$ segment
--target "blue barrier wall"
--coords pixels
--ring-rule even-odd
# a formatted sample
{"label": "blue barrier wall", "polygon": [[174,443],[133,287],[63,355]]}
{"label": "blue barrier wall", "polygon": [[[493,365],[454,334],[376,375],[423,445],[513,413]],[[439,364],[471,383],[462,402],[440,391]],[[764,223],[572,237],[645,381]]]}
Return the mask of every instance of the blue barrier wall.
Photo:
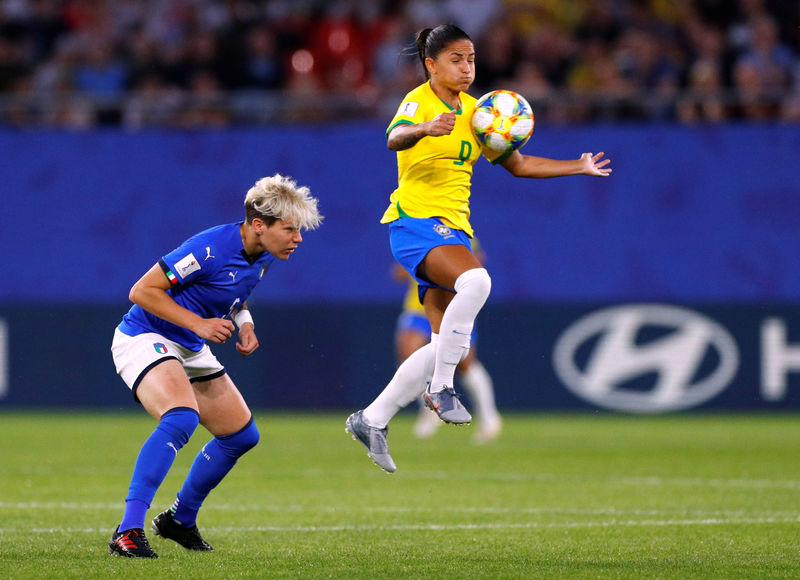
{"label": "blue barrier wall", "polygon": [[[1,241],[7,275],[0,282],[0,303],[22,301],[114,303],[125,297],[132,282],[162,254],[199,229],[240,218],[243,195],[256,178],[276,172],[288,173],[312,188],[327,219],[321,229],[306,236],[306,243],[288,264],[270,271],[269,288],[260,292],[270,300],[299,303],[321,301],[387,303],[398,295],[387,274],[391,260],[385,227],[377,223],[397,179],[393,154],[385,148],[382,125],[351,125],[210,133],[0,133]],[[800,134],[795,127],[713,127],[697,129],[646,126],[625,128],[538,129],[525,152],[565,159],[602,148],[613,159],[614,175],[608,179],[578,177],[534,181],[517,179],[483,161],[476,167],[473,192],[473,222],[487,252],[494,281],[493,301],[534,300],[604,301],[652,299],[679,301],[792,301],[800,297],[800,183],[796,176]]]}
{"label": "blue barrier wall", "polygon": [[[539,127],[525,153],[564,158],[602,149],[613,159],[614,175],[605,180],[582,177],[533,181],[516,179],[482,161],[476,168],[473,192],[473,223],[488,254],[494,292],[481,318],[481,357],[496,379],[500,408],[611,409],[650,413],[683,408],[797,408],[794,348],[800,290],[800,186],[795,174],[800,131],[780,126],[733,126],[700,128],[595,126],[553,130]],[[199,229],[240,218],[243,195],[256,178],[276,172],[292,175],[318,195],[325,222],[289,261],[272,268],[253,296],[262,350],[245,360],[226,345],[219,353],[255,407],[301,407],[311,396],[320,408],[349,408],[367,403],[389,378],[393,364],[391,333],[402,290],[388,276],[391,260],[385,227],[377,223],[397,178],[393,154],[386,150],[380,124],[300,128],[278,127],[255,131],[160,133],[0,133],[0,241],[5,269],[0,281],[0,372],[0,406],[131,406],[129,396],[113,369],[108,348],[114,326],[127,308],[128,287],[162,254]],[[611,343],[633,369],[643,357],[651,361],[635,372],[601,371]],[[659,303],[684,308],[667,312],[636,307],[641,303]],[[691,369],[680,354],[682,345],[696,349]],[[626,337],[622,329],[633,320],[638,337]],[[616,305],[630,309],[597,315]]]}

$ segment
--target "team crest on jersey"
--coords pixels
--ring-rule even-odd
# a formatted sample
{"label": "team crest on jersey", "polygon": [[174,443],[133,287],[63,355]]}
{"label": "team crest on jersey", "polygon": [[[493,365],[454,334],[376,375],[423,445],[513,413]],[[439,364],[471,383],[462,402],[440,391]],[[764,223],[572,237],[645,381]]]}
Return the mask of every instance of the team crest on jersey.
{"label": "team crest on jersey", "polygon": [[436,224],[433,228],[439,235],[446,239],[453,237],[452,230],[448,227],[444,225],[440,224]]}
{"label": "team crest on jersey", "polygon": [[184,278],[190,274],[201,269],[200,264],[193,254],[194,253],[190,253],[175,264],[175,268],[182,278]]}
{"label": "team crest on jersey", "polygon": [[420,103],[410,101],[404,103],[399,111],[399,115],[413,117],[416,113]]}
{"label": "team crest on jersey", "polygon": [[157,353],[161,354],[165,354],[169,351],[168,350],[165,344],[161,343],[153,343],[153,346]]}

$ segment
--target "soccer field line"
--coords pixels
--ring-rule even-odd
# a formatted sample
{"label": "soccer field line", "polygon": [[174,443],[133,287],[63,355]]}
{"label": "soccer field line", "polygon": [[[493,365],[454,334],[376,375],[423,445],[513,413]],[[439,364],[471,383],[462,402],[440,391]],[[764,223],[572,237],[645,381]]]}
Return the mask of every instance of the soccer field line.
{"label": "soccer field line", "polygon": [[792,524],[800,522],[800,515],[792,518],[712,518],[681,520],[610,520],[598,522],[549,522],[495,523],[435,524],[354,525],[310,526],[263,526],[241,527],[211,527],[210,530],[225,532],[318,532],[405,531],[433,531],[543,529],[583,528],[634,527],[640,526],[645,527],[686,526],[741,524]]}
{"label": "soccer field line", "polygon": [[[450,511],[465,514],[489,514],[500,515],[507,514],[593,516],[629,517],[642,516],[672,516],[679,515],[687,518],[708,520],[725,519],[785,519],[789,521],[799,521],[800,512],[794,510],[782,511],[768,511],[760,510],[756,513],[740,510],[668,510],[603,508],[587,509],[583,508],[531,507],[451,506]],[[280,513],[297,512],[350,513],[361,510],[372,513],[376,512],[398,514],[430,513],[428,506],[375,506],[284,504],[212,504],[202,508],[207,512],[221,511],[252,512],[269,512]],[[121,503],[87,502],[6,502],[0,501],[0,509],[7,510],[38,511],[67,510],[83,511],[88,510],[121,510]]]}
{"label": "soccer field line", "polygon": [[[660,520],[620,520],[614,519],[597,522],[586,521],[564,522],[482,523],[441,524],[350,525],[290,526],[209,526],[204,528],[205,532],[249,533],[258,532],[291,533],[318,532],[362,532],[366,531],[381,532],[485,530],[561,529],[580,528],[647,527],[679,527],[725,525],[739,525],[794,524],[800,522],[800,516],[789,518],[715,518]],[[105,533],[111,528],[61,528],[0,528],[0,534]]]}
{"label": "soccer field line", "polygon": [[[724,488],[775,489],[800,489],[800,480],[778,480],[768,479],[696,477],[628,476],[621,475],[597,476],[576,474],[493,472],[465,472],[449,471],[407,472],[395,477],[413,480],[444,480],[510,482],[520,482],[572,484],[602,484],[644,486],[668,486]],[[296,475],[306,478],[329,478],[332,472],[314,469],[300,472]],[[43,475],[51,472],[44,471],[35,475]],[[31,470],[22,470],[27,474],[31,474]],[[60,473],[54,470],[53,474]]]}
{"label": "soccer field line", "polygon": [[404,474],[405,477],[415,479],[446,479],[504,481],[528,481],[548,483],[609,483],[613,484],[663,486],[667,485],[719,487],[767,489],[800,489],[800,481],[792,480],[779,480],[736,478],[671,477],[651,476],[615,476],[597,477],[582,475],[571,475],[540,473],[536,474],[514,473],[456,473],[449,471],[440,472],[419,472],[411,474]]}

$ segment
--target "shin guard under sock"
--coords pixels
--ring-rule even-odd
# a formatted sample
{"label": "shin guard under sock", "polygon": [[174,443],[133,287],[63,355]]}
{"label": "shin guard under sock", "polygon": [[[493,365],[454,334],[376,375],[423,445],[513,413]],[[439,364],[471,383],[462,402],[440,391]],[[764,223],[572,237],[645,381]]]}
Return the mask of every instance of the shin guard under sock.
{"label": "shin guard under sock", "polygon": [[157,490],[173,463],[178,452],[188,441],[199,423],[199,416],[196,410],[186,407],[176,407],[163,414],[157,427],[144,443],[139,453],[133,472],[126,501],[126,508],[119,529],[143,528],[146,512]]}

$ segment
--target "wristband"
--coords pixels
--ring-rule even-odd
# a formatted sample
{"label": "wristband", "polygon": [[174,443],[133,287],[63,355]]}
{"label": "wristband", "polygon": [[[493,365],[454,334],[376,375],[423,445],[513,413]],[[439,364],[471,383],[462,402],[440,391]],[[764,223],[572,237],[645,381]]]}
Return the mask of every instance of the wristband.
{"label": "wristband", "polygon": [[241,309],[234,315],[233,319],[240,331],[243,325],[248,322],[254,325],[252,316],[248,309]]}

